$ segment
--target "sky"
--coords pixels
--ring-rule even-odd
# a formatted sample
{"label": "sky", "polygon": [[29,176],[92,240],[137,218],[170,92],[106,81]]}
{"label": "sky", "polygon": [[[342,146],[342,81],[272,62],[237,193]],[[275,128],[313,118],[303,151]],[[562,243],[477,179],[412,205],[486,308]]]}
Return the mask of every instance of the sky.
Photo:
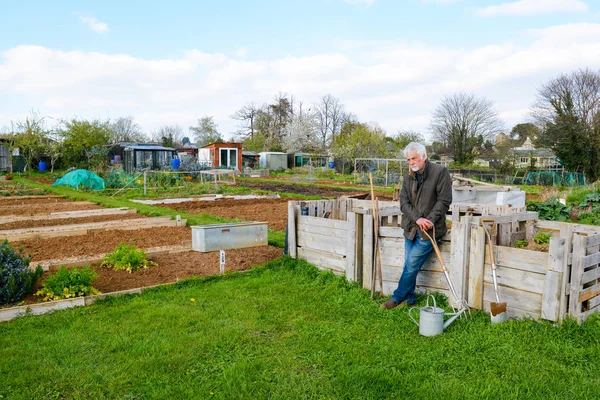
{"label": "sky", "polygon": [[429,125],[433,112],[445,96],[461,91],[491,101],[508,131],[518,123],[530,121],[529,113],[538,89],[552,78],[582,68],[600,71],[600,0],[286,0],[154,1],[2,0],[0,10],[0,131],[8,129],[34,110],[50,122],[73,118],[101,120],[132,116],[148,135],[162,126],[179,124],[185,132],[203,116],[212,116],[224,138],[232,139],[240,124],[229,117],[244,105],[270,103],[282,92],[309,107],[326,94],[333,95],[362,122],[377,123],[390,135],[403,130],[415,130],[431,141]]}

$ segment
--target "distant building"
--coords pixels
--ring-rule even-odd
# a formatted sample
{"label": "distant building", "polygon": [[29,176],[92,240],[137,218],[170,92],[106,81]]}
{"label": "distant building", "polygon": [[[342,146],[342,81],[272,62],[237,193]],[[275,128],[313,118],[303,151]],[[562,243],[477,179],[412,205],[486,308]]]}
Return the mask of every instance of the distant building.
{"label": "distant building", "polygon": [[215,142],[200,148],[198,152],[198,160],[200,164],[215,168],[222,168],[242,170],[243,163],[242,162],[242,143],[235,143]]}
{"label": "distant building", "polygon": [[557,158],[551,150],[546,148],[535,148],[528,137],[521,147],[514,148],[512,151],[515,161],[515,167],[523,169],[532,166],[532,161],[535,169],[539,170],[558,171],[562,171],[563,169]]}

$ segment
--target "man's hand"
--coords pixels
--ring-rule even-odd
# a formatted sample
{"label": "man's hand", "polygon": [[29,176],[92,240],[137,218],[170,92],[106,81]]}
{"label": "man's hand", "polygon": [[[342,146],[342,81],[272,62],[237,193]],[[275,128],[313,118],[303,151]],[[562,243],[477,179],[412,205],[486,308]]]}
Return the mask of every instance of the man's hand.
{"label": "man's hand", "polygon": [[432,229],[434,225],[433,224],[432,222],[425,218],[419,218],[416,222],[420,229],[426,231]]}

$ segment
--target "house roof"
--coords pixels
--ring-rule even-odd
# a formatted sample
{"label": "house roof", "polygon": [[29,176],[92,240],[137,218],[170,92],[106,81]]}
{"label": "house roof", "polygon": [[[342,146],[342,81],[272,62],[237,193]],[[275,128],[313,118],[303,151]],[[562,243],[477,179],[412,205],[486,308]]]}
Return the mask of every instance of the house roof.
{"label": "house roof", "polygon": [[126,149],[139,150],[148,150],[167,151],[175,151],[175,149],[174,148],[166,147],[158,145],[146,144],[131,144],[133,145],[128,145],[124,148]]}
{"label": "house roof", "polygon": [[259,153],[251,151],[243,151],[242,154],[244,156],[254,157],[258,157],[260,156]]}

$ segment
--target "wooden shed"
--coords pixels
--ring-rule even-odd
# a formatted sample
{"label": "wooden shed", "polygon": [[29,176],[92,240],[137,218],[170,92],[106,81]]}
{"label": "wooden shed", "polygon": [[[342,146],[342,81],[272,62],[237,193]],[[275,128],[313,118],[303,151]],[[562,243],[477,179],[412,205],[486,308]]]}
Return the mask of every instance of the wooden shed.
{"label": "wooden shed", "polygon": [[241,171],[243,166],[242,159],[242,143],[236,143],[232,142],[228,143],[224,142],[216,142],[211,144],[201,147],[198,154],[198,161],[202,164],[215,168],[229,168]]}

